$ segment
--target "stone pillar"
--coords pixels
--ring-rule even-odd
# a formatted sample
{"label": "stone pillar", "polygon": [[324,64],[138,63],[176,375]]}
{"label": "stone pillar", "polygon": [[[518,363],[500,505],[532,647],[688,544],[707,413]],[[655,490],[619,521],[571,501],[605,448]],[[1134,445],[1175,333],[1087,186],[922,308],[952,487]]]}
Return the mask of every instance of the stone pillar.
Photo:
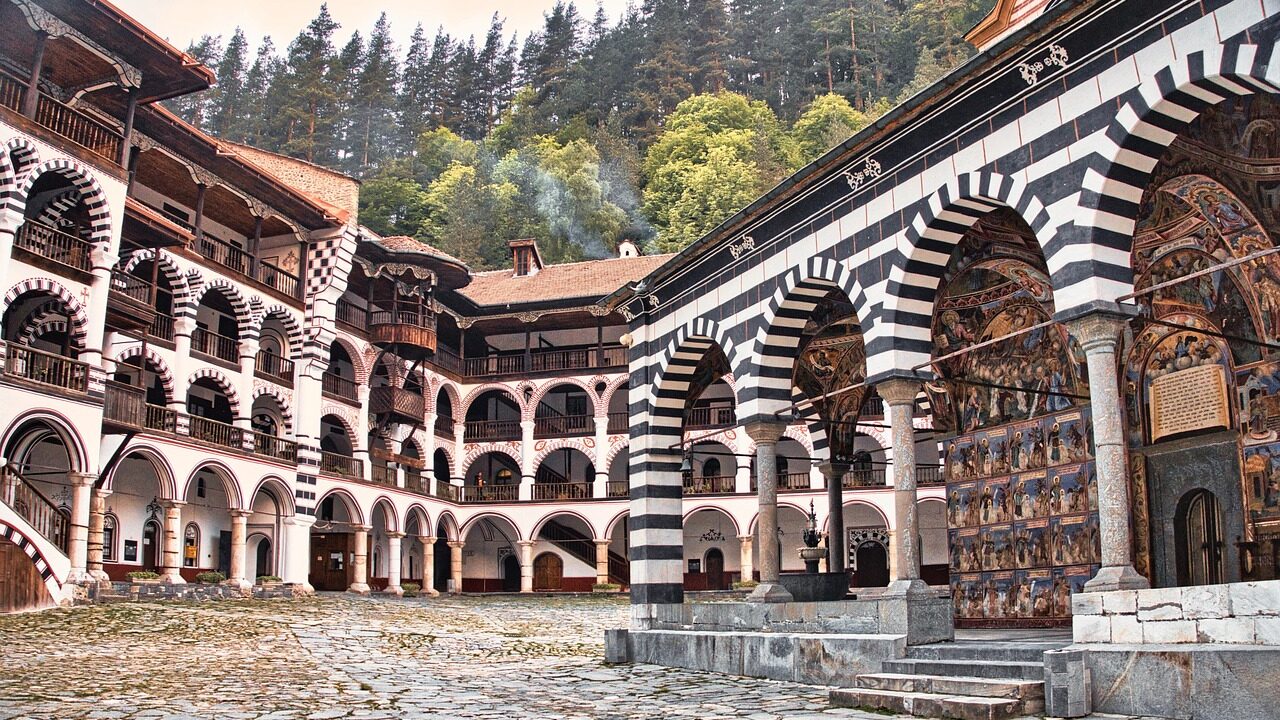
{"label": "stone pillar", "polygon": [[87,300],[84,305],[88,312],[88,323],[86,327],[85,348],[78,356],[79,360],[95,367],[102,367],[106,324],[107,301],[110,288],[112,270],[120,257],[101,245],[96,245],[91,252],[92,279]]}
{"label": "stone pillar", "polygon": [[229,568],[229,576],[225,582],[228,584],[245,590],[253,586],[245,577],[246,559],[247,521],[251,512],[242,510],[231,510],[230,514],[231,518],[231,544]]}
{"label": "stone pillar", "polygon": [[310,531],[315,521],[315,517],[308,515],[296,515],[284,518],[284,528],[285,542],[281,568],[278,573],[284,582],[300,587],[307,594],[314,593],[314,588],[309,582],[309,574],[311,565],[310,548]]}
{"label": "stone pillar", "polygon": [[[520,422],[522,438],[520,451],[521,455],[521,478],[518,498],[522,501],[529,501],[533,499],[533,486],[535,479],[536,469],[534,465],[534,428],[535,424],[533,420],[524,420]],[[492,482],[492,477],[488,480]]]}
{"label": "stone pillar", "polygon": [[454,448],[452,474],[453,485],[461,486],[465,485],[466,478],[465,473],[469,468],[463,466],[466,457],[465,448],[465,421],[459,420],[454,423]]}
{"label": "stone pillar", "polygon": [[1096,312],[1067,323],[1070,332],[1079,341],[1086,356],[1094,431],[1095,453],[1098,488],[1099,526],[1101,542],[1101,569],[1085,586],[1085,591],[1094,592],[1149,588],[1149,581],[1136,571],[1132,563],[1129,495],[1127,475],[1127,454],[1124,442],[1122,399],[1118,388],[1117,345],[1128,318],[1122,314]]}
{"label": "stone pillar", "polygon": [[596,539],[594,541],[596,552],[596,584],[605,584],[610,582],[609,569],[609,553],[610,541],[607,539]]}
{"label": "stone pillar", "polygon": [[753,545],[753,536],[749,535],[737,536],[740,544],[740,580],[745,582],[754,580]]}
{"label": "stone pillar", "polygon": [[759,540],[760,583],[746,599],[755,602],[788,602],[792,600],[791,594],[779,583],[780,561],[778,545],[776,444],[786,429],[785,423],[759,421],[746,424],[745,431],[756,443],[756,466],[758,507],[757,536]]}
{"label": "stone pillar", "polygon": [[86,583],[94,580],[87,573],[90,513],[93,489],[98,477],[96,474],[73,472],[68,475],[72,486],[71,508],[67,551],[71,565],[68,581],[75,583]]}
{"label": "stone pillar", "polygon": [[370,389],[367,383],[362,383],[357,386],[357,395],[360,408],[357,418],[356,437],[351,438],[354,457],[362,461],[362,479],[366,482],[372,482],[372,461],[370,453],[369,430],[369,399]]}
{"label": "stone pillar", "polygon": [[451,577],[454,587],[453,594],[462,594],[463,576],[463,549],[465,545],[465,541],[450,541],[448,544],[451,551]]}
{"label": "stone pillar", "polygon": [[434,588],[435,564],[435,545],[438,539],[436,536],[420,536],[419,540],[422,544],[424,548],[423,559],[423,585],[422,592],[431,597],[438,597],[439,591]]}
{"label": "stone pillar", "polygon": [[187,381],[192,363],[191,352],[191,337],[197,325],[193,317],[180,316],[174,318],[174,337],[175,351],[172,372],[175,382],[175,392],[170,404],[170,409],[179,412],[186,412],[187,398],[189,387]]}
{"label": "stone pillar", "polygon": [[240,399],[240,416],[234,419],[234,425],[247,430],[251,428],[254,382],[256,375],[256,360],[260,347],[258,340],[241,340],[239,344],[239,353],[241,372],[241,377],[237,389]]}
{"label": "stone pillar", "polygon": [[106,499],[111,493],[108,489],[94,488],[91,499],[88,532],[86,571],[92,580],[99,582],[110,582],[104,567],[104,527],[106,508]]}
{"label": "stone pillar", "polygon": [[534,573],[533,562],[533,551],[534,541],[522,540],[517,543],[519,547],[520,581],[520,593],[533,593],[533,577]]}
{"label": "stone pillar", "polygon": [[354,542],[353,580],[347,591],[358,594],[366,595],[371,591],[367,582],[368,578],[368,544],[369,532],[372,528],[367,525],[355,525]]}
{"label": "stone pillar", "polygon": [[385,592],[396,595],[403,595],[404,591],[401,585],[402,541],[405,536],[404,532],[388,532],[388,584]]}
{"label": "stone pillar", "polygon": [[183,536],[181,524],[181,508],[184,503],[171,500],[161,500],[160,503],[164,510],[164,518],[161,549],[161,581],[172,584],[185,584],[185,580],[180,576],[180,570],[182,563],[182,548]]}
{"label": "stone pillar", "polygon": [[842,572],[846,571],[847,545],[843,514],[843,477],[850,467],[841,463],[828,462],[820,465],[820,469],[824,478],[828,499],[827,545],[828,549],[827,564],[829,572]]}
{"label": "stone pillar", "polygon": [[606,415],[601,417],[595,417],[595,434],[594,439],[595,445],[593,462],[595,469],[591,498],[607,498],[607,482],[609,477],[608,456],[608,417]]}
{"label": "stone pillar", "polygon": [[917,493],[913,418],[916,398],[921,388],[919,381],[904,379],[892,379],[878,384],[876,390],[885,402],[890,419],[893,456],[894,511],[892,533],[893,538],[891,580],[887,593],[893,595],[930,594],[928,586],[920,579],[919,535],[917,509]]}

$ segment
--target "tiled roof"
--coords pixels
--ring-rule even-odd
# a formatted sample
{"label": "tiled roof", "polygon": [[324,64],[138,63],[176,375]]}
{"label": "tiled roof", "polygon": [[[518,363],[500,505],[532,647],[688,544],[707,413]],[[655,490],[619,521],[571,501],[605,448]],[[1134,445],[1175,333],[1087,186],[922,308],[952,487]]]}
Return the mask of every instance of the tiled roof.
{"label": "tiled roof", "polygon": [[570,299],[585,299],[594,302],[615,291],[625,284],[643,278],[674,256],[667,254],[595,260],[546,266],[533,275],[516,278],[510,269],[477,273],[470,284],[457,292],[480,306],[534,303]]}
{"label": "tiled roof", "polygon": [[410,236],[392,236],[377,238],[377,242],[387,249],[394,252],[416,252],[431,255],[466,267],[465,262],[435,247]]}

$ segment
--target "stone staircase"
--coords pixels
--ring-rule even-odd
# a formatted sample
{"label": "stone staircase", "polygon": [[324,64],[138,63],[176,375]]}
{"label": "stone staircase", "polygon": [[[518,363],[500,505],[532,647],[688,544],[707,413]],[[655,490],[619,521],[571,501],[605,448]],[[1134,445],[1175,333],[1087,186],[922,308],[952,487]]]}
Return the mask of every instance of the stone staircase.
{"label": "stone staircase", "polygon": [[881,672],[856,676],[854,688],[831,690],[830,699],[834,706],[884,710],[921,717],[967,720],[995,720],[1041,714],[1044,709],[1044,652],[1066,646],[1070,642],[1054,640],[982,641],[960,640],[955,642],[909,647],[905,659],[883,662]]}

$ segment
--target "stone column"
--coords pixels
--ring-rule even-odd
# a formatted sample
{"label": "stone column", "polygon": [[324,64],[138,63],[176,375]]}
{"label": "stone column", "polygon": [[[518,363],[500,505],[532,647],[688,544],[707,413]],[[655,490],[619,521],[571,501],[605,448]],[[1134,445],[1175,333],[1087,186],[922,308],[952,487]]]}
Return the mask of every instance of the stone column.
{"label": "stone column", "polygon": [[423,559],[423,585],[422,592],[431,597],[438,597],[439,591],[434,588],[435,564],[435,545],[438,539],[436,536],[420,536],[419,540],[422,544],[424,548]]}
{"label": "stone column", "polygon": [[1132,563],[1129,493],[1127,475],[1127,453],[1124,441],[1122,400],[1118,387],[1117,344],[1128,318],[1122,314],[1096,312],[1067,323],[1070,332],[1079,341],[1086,356],[1094,431],[1095,453],[1098,488],[1099,526],[1101,542],[1101,569],[1083,588],[1088,592],[1150,588],[1148,580],[1137,572]]}
{"label": "stone column", "polygon": [[108,490],[95,488],[91,496],[88,532],[86,572],[96,582],[110,582],[104,567],[104,526],[106,510],[106,498],[112,493]]}
{"label": "stone column", "polygon": [[[240,399],[240,417],[234,418],[234,425],[246,430],[251,430],[252,426],[254,381],[256,376],[256,360],[260,347],[259,340],[241,340],[238,347],[241,370],[241,377],[237,389]],[[246,449],[252,449],[251,440],[247,445]]]}
{"label": "stone column", "polygon": [[186,412],[187,402],[189,369],[194,363],[191,357],[191,337],[197,326],[194,317],[179,316],[174,318],[174,340],[175,348],[172,372],[175,382],[175,391],[170,403],[170,409],[179,412]]}
{"label": "stone column", "polygon": [[230,585],[241,588],[243,590],[253,586],[245,577],[246,557],[247,522],[250,512],[242,510],[231,510],[230,514],[231,518],[231,543],[229,569],[229,577],[226,582]]}
{"label": "stone column", "polygon": [[101,367],[103,358],[106,323],[107,300],[110,288],[112,269],[119,260],[119,255],[100,245],[96,245],[91,252],[92,279],[87,300],[84,305],[88,312],[88,323],[86,327],[85,348],[78,356],[79,360],[95,367]]}
{"label": "stone column", "polygon": [[596,584],[606,584],[610,582],[609,569],[609,553],[610,541],[607,539],[594,539],[596,554]]}
{"label": "stone column", "polygon": [[519,547],[520,581],[520,593],[533,593],[533,577],[534,573],[533,562],[533,551],[534,541],[522,540],[517,543]]}
{"label": "stone column", "polygon": [[893,463],[894,511],[892,534],[893,538],[891,580],[887,593],[893,595],[930,594],[928,586],[920,579],[919,535],[917,509],[917,493],[913,418],[916,398],[921,388],[919,381],[904,379],[892,379],[878,384],[876,390],[885,402],[890,419]]}
{"label": "stone column", "polygon": [[369,430],[369,399],[370,389],[367,383],[362,383],[357,386],[357,395],[360,408],[357,418],[356,437],[350,439],[353,449],[353,456],[362,461],[362,479],[366,482],[372,482],[372,459],[370,453]]}
{"label": "stone column", "polygon": [[385,592],[396,595],[403,595],[404,591],[401,585],[402,541],[405,536],[404,532],[388,532],[388,584]]}
{"label": "stone column", "polygon": [[372,528],[367,525],[355,525],[354,530],[354,547],[353,580],[347,591],[358,594],[366,595],[371,591],[367,582],[368,578],[368,544],[369,532]]}
{"label": "stone column", "polygon": [[594,418],[595,428],[594,440],[595,444],[593,462],[595,470],[591,497],[598,498],[607,498],[607,482],[609,477],[608,456],[608,417],[606,416]]}
{"label": "stone column", "polygon": [[780,562],[778,546],[776,445],[786,428],[785,423],[759,421],[746,424],[745,431],[756,443],[756,466],[758,507],[757,536],[759,540],[760,583],[746,599],[755,602],[788,602],[792,600],[791,594],[779,584]]}
{"label": "stone column", "polygon": [[72,486],[71,509],[67,550],[71,565],[68,581],[75,583],[85,583],[93,581],[87,572],[90,513],[93,489],[98,477],[96,474],[73,472],[68,475]]}
{"label": "stone column", "polygon": [[450,541],[448,544],[451,551],[451,577],[454,587],[453,594],[462,594],[463,576],[463,549],[465,545],[465,541]]}
{"label": "stone column", "polygon": [[846,568],[847,544],[843,514],[843,478],[850,466],[840,463],[827,462],[820,465],[820,469],[824,478],[828,499],[827,545],[828,549],[827,566],[829,572],[844,572]]}
{"label": "stone column", "polygon": [[310,530],[315,521],[314,516],[304,515],[297,515],[284,518],[285,545],[282,557],[282,566],[277,574],[281,576],[283,582],[292,584],[301,588],[304,593],[313,593],[314,589],[309,582],[309,574],[311,565],[310,548]]}
{"label": "stone column", "polygon": [[745,582],[754,580],[753,545],[753,536],[749,535],[737,536],[740,544],[740,580]]}
{"label": "stone column", "polygon": [[[534,428],[535,424],[533,420],[524,420],[520,422],[522,436],[520,449],[521,457],[521,476],[519,492],[519,500],[524,501],[529,501],[533,499],[533,485],[535,481],[536,468],[534,466]],[[493,482],[492,477],[488,481]]]}
{"label": "stone column", "polygon": [[171,500],[161,500],[160,503],[164,510],[164,518],[161,549],[161,581],[172,584],[185,584],[185,580],[181,577],[180,570],[182,563],[182,548],[183,536],[181,524],[181,508],[184,503]]}

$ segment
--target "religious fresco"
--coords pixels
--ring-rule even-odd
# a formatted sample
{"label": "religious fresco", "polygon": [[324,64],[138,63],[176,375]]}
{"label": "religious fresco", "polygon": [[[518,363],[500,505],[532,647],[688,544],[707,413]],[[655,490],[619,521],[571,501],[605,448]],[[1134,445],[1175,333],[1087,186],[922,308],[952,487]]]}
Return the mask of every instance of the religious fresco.
{"label": "religious fresco", "polygon": [[852,462],[857,422],[861,409],[870,389],[863,387],[839,393],[823,399],[815,399],[864,381],[866,377],[866,354],[861,331],[850,303],[829,297],[816,307],[802,334],[801,350],[793,375],[793,384],[809,398],[814,399],[810,411],[825,425],[831,457],[837,461]]}
{"label": "religious fresco", "polygon": [[[933,327],[936,381],[926,386],[935,410],[935,427],[942,433],[943,471],[947,483],[949,536],[954,612],[960,626],[1065,624],[1069,618],[1072,578],[1092,576],[1100,559],[1097,511],[1097,482],[1093,459],[1093,433],[1083,352],[1062,326],[1049,323],[1054,309],[1050,283],[1037,245],[1028,228],[1008,212],[998,211],[979,221],[956,248],[936,306]],[[976,344],[978,349],[955,357],[945,357]]]}
{"label": "religious fresco", "polygon": [[[1141,203],[1132,249],[1135,289],[1157,288],[1136,298],[1141,310],[1125,340],[1123,385],[1130,456],[1131,494],[1134,498],[1135,564],[1141,573],[1151,572],[1151,536],[1157,524],[1150,516],[1144,450],[1170,437],[1234,429],[1239,439],[1246,507],[1248,537],[1225,539],[1240,542],[1244,579],[1270,579],[1277,573],[1271,558],[1280,548],[1280,390],[1280,280],[1280,254],[1265,254],[1276,248],[1270,237],[1280,225],[1280,108],[1273,97],[1265,94],[1228,101],[1209,108],[1172,144],[1156,168]],[[1172,435],[1162,425],[1165,404],[1172,404],[1180,423]],[[1198,415],[1200,421],[1185,425],[1187,417]],[[1161,391],[1172,386],[1177,396]]]}

